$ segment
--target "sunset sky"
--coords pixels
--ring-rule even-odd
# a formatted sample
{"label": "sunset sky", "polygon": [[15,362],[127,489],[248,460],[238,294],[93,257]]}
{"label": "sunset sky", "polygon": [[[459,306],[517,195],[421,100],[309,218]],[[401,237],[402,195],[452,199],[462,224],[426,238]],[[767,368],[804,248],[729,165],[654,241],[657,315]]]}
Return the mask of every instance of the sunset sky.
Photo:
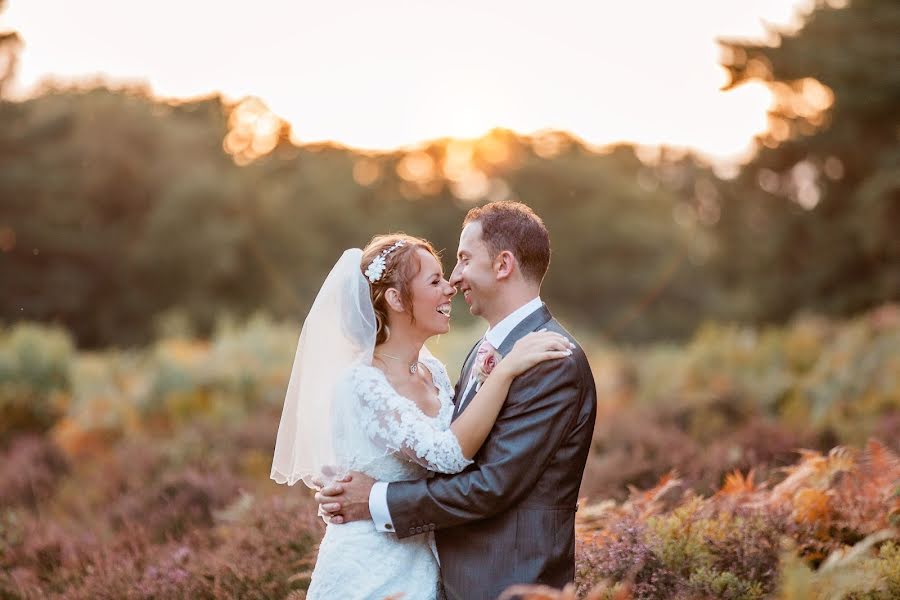
{"label": "sunset sky", "polygon": [[568,130],[596,146],[618,141],[688,146],[717,159],[733,160],[745,154],[754,134],[764,130],[771,96],[764,86],[751,84],[727,93],[718,90],[726,81],[716,37],[764,37],[764,22],[795,27],[795,10],[809,6],[811,0],[640,0],[618,1],[426,0],[258,0],[252,3],[227,0],[158,0],[152,3],[123,0],[9,0],[0,27],[18,30],[25,42],[14,93],[23,98],[42,80],[82,81],[99,75],[112,82],[145,81],[159,97],[189,97],[219,91],[232,100],[249,95],[258,96],[277,114],[291,123],[298,143],[331,140],[364,149],[389,149],[443,136],[475,137],[498,125],[525,134],[548,128]]}

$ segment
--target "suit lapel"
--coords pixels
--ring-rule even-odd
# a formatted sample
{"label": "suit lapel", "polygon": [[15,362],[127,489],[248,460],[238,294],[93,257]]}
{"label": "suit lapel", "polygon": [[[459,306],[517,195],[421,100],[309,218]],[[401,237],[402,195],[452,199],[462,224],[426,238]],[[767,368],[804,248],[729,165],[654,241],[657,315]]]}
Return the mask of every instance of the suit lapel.
{"label": "suit lapel", "polygon": [[[534,331],[551,320],[552,316],[545,304],[519,322],[516,327],[512,329],[498,349],[500,356],[505,356],[519,339],[528,333]],[[481,345],[481,339],[472,349],[464,367],[459,384],[459,389],[455,401],[454,413],[452,419],[456,418],[475,394],[475,386],[473,385],[469,394],[465,394],[466,387],[470,378],[476,354],[476,349]]]}
{"label": "suit lapel", "polygon": [[451,423],[461,413],[464,406],[474,397],[477,392],[476,385],[472,385],[468,392],[461,401],[461,402],[457,404],[454,410],[454,414]]}
{"label": "suit lapel", "polygon": [[470,350],[465,362],[458,381],[456,393],[454,400],[454,409],[451,421],[459,415],[459,409],[464,402],[466,388],[471,375],[471,370],[474,365],[474,360],[477,354],[477,349],[485,339],[481,337]]}
{"label": "suit lapel", "polygon": [[546,305],[542,305],[518,324],[507,336],[497,351],[503,356],[509,353],[515,343],[522,337],[527,334],[536,330],[551,320],[552,316]]}

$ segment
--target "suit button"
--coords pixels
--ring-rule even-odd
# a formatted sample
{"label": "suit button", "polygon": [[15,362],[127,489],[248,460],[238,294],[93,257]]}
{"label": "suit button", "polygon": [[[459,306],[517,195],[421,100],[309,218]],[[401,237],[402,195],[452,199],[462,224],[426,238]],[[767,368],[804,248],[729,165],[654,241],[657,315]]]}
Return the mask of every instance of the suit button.
{"label": "suit button", "polygon": [[386,524],[385,525],[385,529],[390,530],[394,529],[393,528],[392,524],[388,523]]}
{"label": "suit button", "polygon": [[417,534],[423,532],[423,528],[420,526],[415,528]]}
{"label": "suit button", "polygon": [[415,528],[411,527],[409,530],[410,535],[411,534],[415,534]]}
{"label": "suit button", "polygon": [[429,524],[429,531],[434,531],[435,529],[435,524],[431,523],[433,524]]}

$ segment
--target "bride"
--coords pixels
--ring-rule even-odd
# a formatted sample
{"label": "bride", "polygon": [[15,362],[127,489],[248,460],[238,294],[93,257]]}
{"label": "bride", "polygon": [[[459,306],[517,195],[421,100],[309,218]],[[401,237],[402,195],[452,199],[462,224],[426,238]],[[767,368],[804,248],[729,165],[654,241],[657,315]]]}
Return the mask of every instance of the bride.
{"label": "bride", "polygon": [[[450,303],[457,290],[444,278],[441,263],[430,242],[399,234],[375,237],[364,250],[347,249],[327,277],[305,321],[297,349],[277,437],[271,477],[279,483],[293,484],[300,480],[313,488],[340,478],[353,469],[385,482],[425,478],[432,472],[457,473],[469,466],[494,424],[513,378],[539,362],[569,355],[569,340],[553,332],[536,332],[522,338],[492,371],[483,368],[477,394],[451,423],[455,391],[444,365],[428,352],[424,341],[449,330]],[[399,540],[395,534],[378,532],[371,520],[326,525],[307,598],[379,598],[402,594],[407,600],[439,598],[440,594],[439,563],[431,531]]]}

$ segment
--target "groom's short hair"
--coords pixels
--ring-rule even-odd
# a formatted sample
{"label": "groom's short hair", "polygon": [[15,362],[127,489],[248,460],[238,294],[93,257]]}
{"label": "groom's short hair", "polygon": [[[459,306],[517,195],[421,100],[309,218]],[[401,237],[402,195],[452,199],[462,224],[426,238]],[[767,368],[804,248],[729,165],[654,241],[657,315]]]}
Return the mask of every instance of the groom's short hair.
{"label": "groom's short hair", "polygon": [[551,250],[548,230],[539,216],[529,207],[523,203],[510,201],[498,201],[471,209],[466,215],[463,226],[476,221],[480,223],[482,228],[482,237],[493,259],[502,251],[507,250],[514,255],[520,266],[523,276],[540,285],[549,266]]}

